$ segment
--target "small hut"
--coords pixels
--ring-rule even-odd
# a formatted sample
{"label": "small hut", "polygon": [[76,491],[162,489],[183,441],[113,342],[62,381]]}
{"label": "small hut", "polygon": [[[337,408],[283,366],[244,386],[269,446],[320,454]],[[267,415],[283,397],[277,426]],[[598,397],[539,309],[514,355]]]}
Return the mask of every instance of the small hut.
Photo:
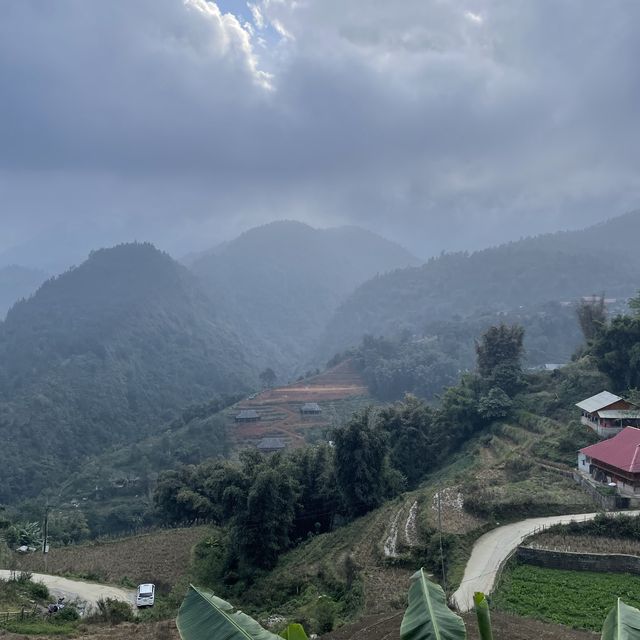
{"label": "small hut", "polygon": [[280,451],[286,448],[286,443],[283,438],[275,437],[267,437],[260,440],[257,445],[257,449],[262,453],[271,453],[275,452]]}
{"label": "small hut", "polygon": [[322,413],[322,408],[317,404],[319,403],[312,402],[306,403],[300,407],[300,412],[303,416],[306,415],[318,415]]}
{"label": "small hut", "polygon": [[250,409],[244,409],[239,412],[235,417],[235,422],[239,423],[258,422],[260,419],[260,415],[256,410]]}

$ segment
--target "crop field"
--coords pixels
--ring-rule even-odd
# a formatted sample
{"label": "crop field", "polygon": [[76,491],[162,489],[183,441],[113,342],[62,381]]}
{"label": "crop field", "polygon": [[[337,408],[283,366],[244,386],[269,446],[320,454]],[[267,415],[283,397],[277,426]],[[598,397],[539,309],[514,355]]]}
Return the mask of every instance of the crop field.
{"label": "crop field", "polygon": [[633,575],[547,569],[526,565],[515,565],[506,571],[491,601],[495,608],[522,616],[540,619],[573,627],[599,631],[609,610],[616,602],[617,597],[621,597],[625,603],[636,607],[640,606],[640,576]]}
{"label": "crop field", "polygon": [[[256,444],[261,439],[267,437],[282,437],[288,447],[301,447],[307,443],[322,439],[325,432],[347,420],[351,414],[373,402],[361,377],[350,361],[346,361],[323,373],[287,386],[266,390],[235,405],[227,410],[228,432],[237,447]],[[258,422],[242,423],[235,423],[234,417],[240,411],[245,409],[257,411],[261,418]],[[319,403],[322,414],[301,416],[300,407],[307,402]]]}
{"label": "crop field", "polygon": [[[106,582],[117,583],[129,582],[133,584],[144,582],[155,582],[159,589],[166,590],[178,582],[188,572],[192,547],[206,536],[209,530],[207,526],[189,528],[162,530],[146,534],[109,541],[98,541],[87,544],[51,549],[48,560],[47,573],[68,574]],[[45,571],[41,554],[18,558],[19,567],[40,572]]]}
{"label": "crop field", "polygon": [[612,537],[571,534],[561,534],[550,532],[543,532],[527,541],[527,545],[536,548],[572,552],[623,554],[640,556],[640,540]]}

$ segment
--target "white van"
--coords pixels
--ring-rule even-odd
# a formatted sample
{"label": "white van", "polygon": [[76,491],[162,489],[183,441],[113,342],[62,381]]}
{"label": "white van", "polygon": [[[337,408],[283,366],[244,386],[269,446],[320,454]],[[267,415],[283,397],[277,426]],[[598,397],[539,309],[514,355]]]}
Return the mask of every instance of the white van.
{"label": "white van", "polygon": [[136,606],[139,608],[146,607],[150,607],[154,605],[155,597],[155,585],[150,583],[145,583],[139,585],[137,589],[136,602]]}

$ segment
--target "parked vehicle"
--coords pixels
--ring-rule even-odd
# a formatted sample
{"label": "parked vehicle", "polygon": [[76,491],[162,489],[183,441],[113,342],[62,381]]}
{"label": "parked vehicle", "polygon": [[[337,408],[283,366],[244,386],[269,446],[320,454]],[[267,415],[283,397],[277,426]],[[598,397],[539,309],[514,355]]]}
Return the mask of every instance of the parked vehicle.
{"label": "parked vehicle", "polygon": [[136,605],[138,608],[149,607],[153,606],[155,601],[155,585],[151,583],[143,583],[138,586],[137,590],[136,601]]}

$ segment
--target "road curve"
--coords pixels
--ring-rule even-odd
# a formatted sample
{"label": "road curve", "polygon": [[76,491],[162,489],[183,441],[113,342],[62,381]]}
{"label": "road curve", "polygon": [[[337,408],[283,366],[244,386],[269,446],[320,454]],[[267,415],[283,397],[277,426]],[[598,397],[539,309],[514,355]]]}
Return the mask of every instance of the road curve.
{"label": "road curve", "polygon": [[[84,605],[85,611],[95,608],[98,600],[109,598],[127,602],[133,606],[135,602],[135,590],[128,589],[79,580],[74,580],[57,576],[36,573],[32,573],[31,579],[35,582],[41,582],[47,586],[52,596],[52,601],[63,595],[67,601],[77,601]],[[9,579],[15,572],[8,570],[0,570],[0,579]]]}
{"label": "road curve", "polygon": [[[597,513],[555,516],[531,518],[499,527],[490,531],[479,538],[474,545],[463,576],[460,586],[451,598],[451,602],[461,613],[473,609],[473,593],[479,591],[489,594],[493,588],[497,572],[502,564],[523,540],[541,528],[555,524],[566,524],[572,521],[582,522],[594,519]],[[629,515],[639,515],[640,511],[613,512],[607,515],[615,515],[622,513]]]}

